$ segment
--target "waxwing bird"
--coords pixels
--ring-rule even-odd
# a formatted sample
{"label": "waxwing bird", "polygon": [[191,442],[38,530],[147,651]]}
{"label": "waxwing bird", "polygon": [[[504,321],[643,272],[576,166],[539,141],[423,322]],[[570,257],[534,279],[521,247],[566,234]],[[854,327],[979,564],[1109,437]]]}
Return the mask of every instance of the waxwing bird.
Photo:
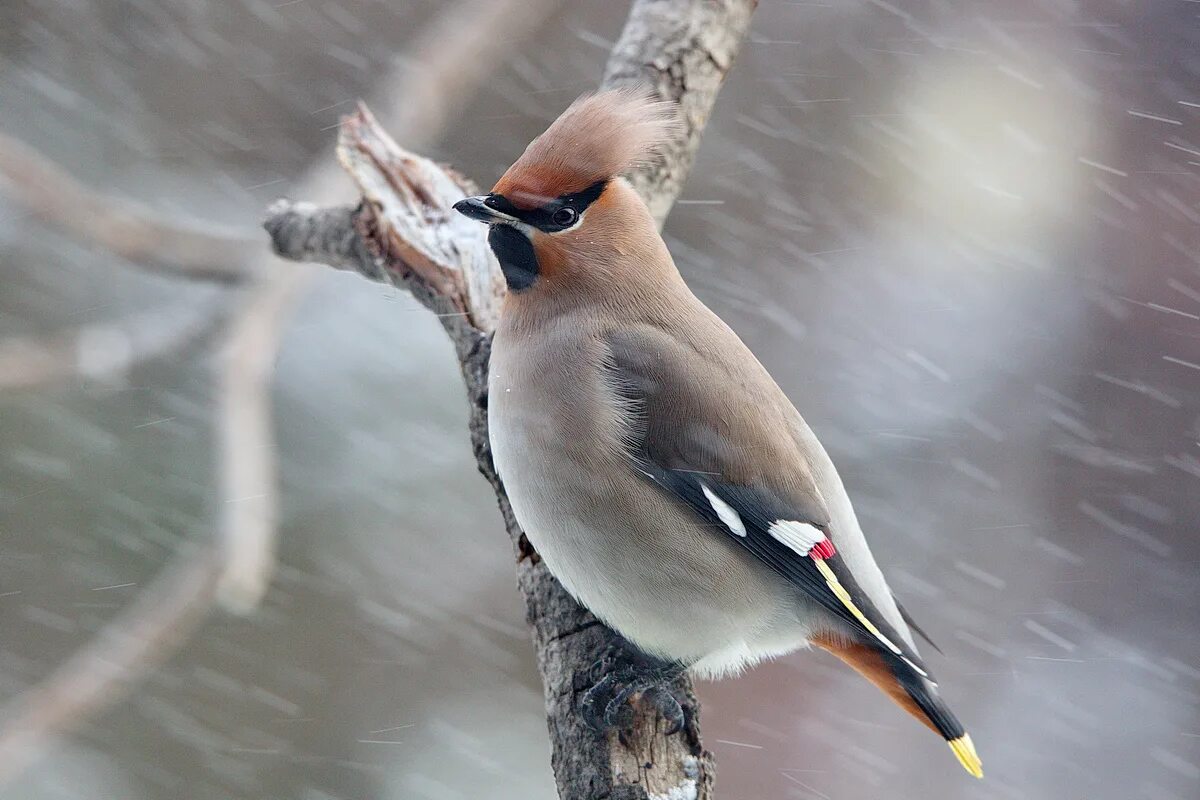
{"label": "waxwing bird", "polygon": [[644,203],[621,175],[672,135],[674,108],[631,89],[582,96],[534,141],[487,195],[460,200],[455,209],[490,226],[488,238],[510,287],[492,347],[488,418],[493,455],[518,521],[550,570],[576,599],[645,654],[644,676],[608,676],[584,698],[584,711],[618,725],[627,699],[639,690],[678,724],[679,703],[650,684],[684,668],[701,677],[720,677],[813,643],[848,663],[919,720],[946,739],[966,771],[981,778],[981,764],[970,738],[940,697],[903,615],[868,547],[842,482],[823,446],[770,375],[733,331],[688,290]]}

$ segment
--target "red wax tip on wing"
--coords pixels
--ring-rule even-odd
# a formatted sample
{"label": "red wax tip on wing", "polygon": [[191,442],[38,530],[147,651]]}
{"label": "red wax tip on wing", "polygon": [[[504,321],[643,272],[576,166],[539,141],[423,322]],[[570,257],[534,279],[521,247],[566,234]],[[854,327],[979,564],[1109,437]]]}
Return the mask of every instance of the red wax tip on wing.
{"label": "red wax tip on wing", "polygon": [[824,560],[832,557],[837,554],[834,546],[828,538],[824,538],[813,546],[809,554],[814,558]]}

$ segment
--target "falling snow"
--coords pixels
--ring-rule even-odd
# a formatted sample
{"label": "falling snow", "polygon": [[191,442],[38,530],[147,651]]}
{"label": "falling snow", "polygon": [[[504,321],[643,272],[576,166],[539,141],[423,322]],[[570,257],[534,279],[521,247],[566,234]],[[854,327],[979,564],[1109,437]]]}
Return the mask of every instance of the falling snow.
{"label": "falling snow", "polygon": [[[830,0],[762,3],[665,236],[692,288],[741,334],[800,408],[837,461],[876,554],[908,609],[946,653],[925,655],[988,765],[988,781],[967,786],[941,745],[852,674],[818,653],[799,653],[722,683],[702,685],[706,742],[719,761],[718,797],[1188,799],[1200,792],[1200,83],[1200,4],[1190,0],[921,3]],[[262,610],[244,620],[218,615],[124,701],[65,740],[0,798],[415,798],[551,798],[542,697],[499,517],[469,449],[459,375],[436,321],[397,291],[331,272],[305,302],[278,358],[274,400],[284,502],[281,559]],[[35,684],[135,599],[177,549],[214,536],[212,341],[195,341],[142,364],[119,321],[146,309],[211,309],[231,302],[224,288],[149,275],[33,222],[0,183],[0,364],[18,363],[9,342],[78,328],[78,379],[55,387],[0,392],[0,702]],[[138,199],[163,217],[206,221],[254,236],[266,202],[292,191],[357,98],[386,92],[372,78],[403,61],[405,42],[443,4],[429,0],[95,0],[89,3],[0,2],[0,131],[34,146],[83,182],[113,197]],[[426,149],[487,185],[568,101],[595,84],[625,12],[625,3],[570,3],[496,65],[490,82]],[[686,783],[670,799],[696,796]]]}

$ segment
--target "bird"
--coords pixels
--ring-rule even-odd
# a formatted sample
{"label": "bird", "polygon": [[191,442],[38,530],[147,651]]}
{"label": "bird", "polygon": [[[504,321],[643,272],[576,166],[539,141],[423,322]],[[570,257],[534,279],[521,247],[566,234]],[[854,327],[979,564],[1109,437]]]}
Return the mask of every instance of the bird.
{"label": "bird", "polygon": [[982,764],[971,738],[939,694],[934,678],[917,650],[908,616],[897,603],[870,549],[841,478],[824,447],[770,374],[734,331],[688,289],[647,207],[625,176],[655,158],[682,129],[680,107],[638,86],[588,93],[571,104],[502,175],[489,193],[460,200],[453,209],[489,226],[487,238],[508,287],[492,342],[488,384],[489,438],[494,462],[520,526],[548,569],[574,598],[636,649],[638,664],[623,674],[606,674],[583,696],[583,712],[600,727],[620,727],[632,697],[650,697],[676,730],[683,724],[679,703],[662,685],[684,671],[708,680],[734,675],[763,660],[815,645],[837,656],[946,741],[968,774],[982,778]]}

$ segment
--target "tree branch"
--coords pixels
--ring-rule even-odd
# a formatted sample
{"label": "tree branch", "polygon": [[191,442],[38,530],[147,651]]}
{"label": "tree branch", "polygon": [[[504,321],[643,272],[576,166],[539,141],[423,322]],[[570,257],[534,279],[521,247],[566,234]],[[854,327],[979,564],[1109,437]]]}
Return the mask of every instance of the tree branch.
{"label": "tree branch", "polygon": [[[590,666],[608,649],[623,642],[572,599],[544,567],[521,532],[492,459],[487,430],[487,376],[491,339],[503,293],[502,275],[486,243],[483,227],[462,219],[450,206],[474,188],[461,176],[395,144],[363,107],[343,121],[337,155],[363,194],[358,208],[323,209],[280,202],[273,206],[265,223],[277,254],[321,261],[405,288],[437,315],[456,348],[469,399],[471,438],[480,471],[492,485],[516,553],[518,583],[524,598],[544,687],[554,771],[562,800],[656,800],[663,798],[711,799],[714,764],[699,740],[698,707],[688,678],[681,678],[677,687],[684,697],[689,723],[682,735],[666,737],[664,722],[647,709],[640,709],[631,737],[599,736],[583,723],[577,709],[581,692],[588,688]],[[637,82],[680,104],[686,125],[660,162],[631,177],[633,182],[661,223],[681,189],[718,90],[742,40],[755,4],[754,0],[637,0],[607,67],[604,87]]]}
{"label": "tree branch", "polygon": [[218,515],[218,535],[222,566],[217,584],[216,599],[229,611],[243,614],[255,610],[265,593],[274,570],[279,508],[276,449],[271,408],[271,384],[276,358],[290,316],[314,277],[312,269],[300,269],[288,280],[264,280],[255,287],[230,326],[221,350],[216,420],[218,496],[222,499]]}
{"label": "tree branch", "polygon": [[695,0],[686,3],[669,0],[647,0],[637,2],[606,66],[603,86],[610,87],[628,84],[648,85],[658,96],[678,102],[683,125],[674,142],[664,150],[661,161],[628,177],[661,225],[681,191],[692,166],[717,95],[743,41],[758,0]]}
{"label": "tree branch", "polygon": [[184,277],[230,283],[240,281],[252,275],[251,259],[256,247],[253,239],[211,224],[194,223],[180,224],[162,219],[140,203],[102,195],[82,185],[64,170],[30,147],[0,133],[0,189],[8,188],[9,196],[36,218],[84,244],[97,246],[133,264]]}
{"label": "tree branch", "polygon": [[121,376],[140,363],[177,351],[207,334],[224,315],[214,303],[200,306],[175,307],[133,314],[118,320],[82,325],[72,330],[43,337],[14,337],[0,341],[0,389],[42,389],[80,379],[103,380]]}
{"label": "tree branch", "polygon": [[71,728],[124,696],[137,678],[170,656],[204,619],[213,600],[216,580],[223,564],[219,546],[214,542],[181,551],[122,613],[119,622],[107,626],[33,688],[24,693],[3,710],[4,725],[0,732],[0,788],[20,774],[40,753],[49,737]]}
{"label": "tree branch", "polygon": [[[265,591],[274,568],[277,515],[276,459],[269,396],[274,360],[292,310],[312,278],[314,270],[281,269],[258,242],[213,230],[180,226],[161,221],[141,205],[106,198],[86,188],[28,147],[0,134],[0,189],[7,183],[15,198],[39,219],[88,244],[99,246],[137,264],[230,283],[257,278],[227,330],[219,364],[220,398],[215,420],[221,503],[218,535],[199,547],[185,547],[117,618],[46,678],[0,711],[0,787],[23,771],[53,735],[68,731],[120,699],[141,676],[167,659],[190,636],[217,602],[235,613],[253,610]],[[411,57],[379,79],[379,98],[402,134],[422,142],[436,135],[457,106],[466,104],[490,73],[492,61],[537,27],[563,0],[465,0],[444,6],[412,44]],[[311,220],[330,216],[311,209],[290,219],[282,207],[273,215],[292,247],[284,254],[303,261],[318,253],[335,265],[361,265],[370,258],[347,210],[330,212],[342,224],[318,228],[341,239],[306,238],[317,229]],[[57,377],[66,371],[73,340],[44,346],[22,340],[0,345],[0,388]],[[317,162],[300,185],[303,192],[324,196],[339,179],[337,167],[331,160]],[[100,372],[121,368],[96,359],[83,365]],[[6,384],[7,367],[18,367],[24,372]],[[175,340],[191,330],[179,320]],[[142,330],[139,316],[129,330]],[[334,255],[340,247],[347,248],[340,260]]]}

